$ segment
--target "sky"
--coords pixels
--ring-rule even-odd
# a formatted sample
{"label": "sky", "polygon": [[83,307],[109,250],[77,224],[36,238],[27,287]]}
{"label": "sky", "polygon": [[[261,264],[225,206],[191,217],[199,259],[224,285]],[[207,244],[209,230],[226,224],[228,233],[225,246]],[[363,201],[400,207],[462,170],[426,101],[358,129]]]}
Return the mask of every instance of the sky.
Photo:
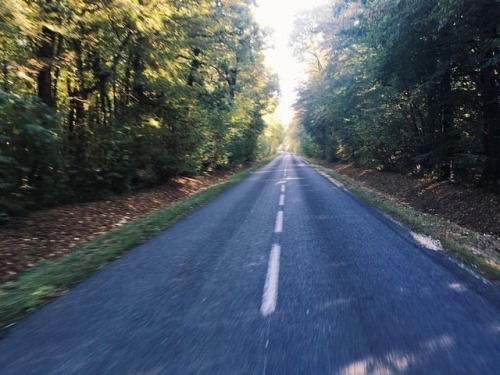
{"label": "sky", "polygon": [[289,45],[289,39],[293,29],[293,23],[294,17],[302,11],[309,9],[327,2],[327,0],[257,0],[257,7],[255,12],[256,18],[262,27],[268,27],[274,30],[272,43],[273,41],[274,48],[266,51],[266,62],[279,76],[282,97],[277,112],[278,117],[287,125],[293,117],[293,111],[292,106],[295,101],[295,89],[304,77],[304,70],[294,56],[292,49]]}

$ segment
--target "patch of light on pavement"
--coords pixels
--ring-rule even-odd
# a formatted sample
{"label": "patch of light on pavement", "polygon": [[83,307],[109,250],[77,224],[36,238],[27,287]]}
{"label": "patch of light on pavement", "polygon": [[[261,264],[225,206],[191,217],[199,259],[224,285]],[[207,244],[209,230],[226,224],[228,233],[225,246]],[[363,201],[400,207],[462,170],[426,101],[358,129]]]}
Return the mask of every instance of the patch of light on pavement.
{"label": "patch of light on pavement", "polygon": [[444,249],[443,248],[439,240],[431,238],[431,237],[420,234],[413,232],[411,232],[412,237],[420,244],[426,248],[432,250],[437,251],[441,251]]}

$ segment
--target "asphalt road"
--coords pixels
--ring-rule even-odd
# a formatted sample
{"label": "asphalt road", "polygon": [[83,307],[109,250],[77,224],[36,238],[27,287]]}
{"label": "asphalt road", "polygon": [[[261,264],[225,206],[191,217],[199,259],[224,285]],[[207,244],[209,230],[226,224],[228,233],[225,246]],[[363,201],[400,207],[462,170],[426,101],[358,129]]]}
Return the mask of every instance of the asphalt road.
{"label": "asphalt road", "polygon": [[337,187],[292,154],[283,154],[268,165],[145,244],[131,251],[13,328],[0,342],[0,374],[364,374],[500,374],[500,291],[496,286],[483,282],[441,253],[425,249],[415,243],[407,231]]}

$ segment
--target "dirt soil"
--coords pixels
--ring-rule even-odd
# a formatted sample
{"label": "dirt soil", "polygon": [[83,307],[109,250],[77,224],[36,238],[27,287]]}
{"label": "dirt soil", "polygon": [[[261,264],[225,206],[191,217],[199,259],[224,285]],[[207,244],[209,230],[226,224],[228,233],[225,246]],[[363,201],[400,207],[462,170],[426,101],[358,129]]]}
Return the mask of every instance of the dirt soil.
{"label": "dirt soil", "polygon": [[483,191],[477,188],[457,185],[449,182],[428,179],[356,167],[351,164],[335,164],[326,166],[338,173],[352,178],[369,187],[396,198],[402,205],[408,205],[426,213],[436,215],[466,228],[471,229],[480,233],[500,237],[500,195]]}
{"label": "dirt soil", "polygon": [[195,178],[180,177],[162,185],[106,200],[87,203],[66,205],[34,212],[25,217],[22,222],[10,227],[0,227],[0,282],[4,282],[14,278],[21,272],[35,266],[45,259],[56,257],[66,252],[76,244],[87,241],[97,235],[123,224],[128,221],[152,212],[219,182],[227,178],[232,173],[228,172],[211,172]]}

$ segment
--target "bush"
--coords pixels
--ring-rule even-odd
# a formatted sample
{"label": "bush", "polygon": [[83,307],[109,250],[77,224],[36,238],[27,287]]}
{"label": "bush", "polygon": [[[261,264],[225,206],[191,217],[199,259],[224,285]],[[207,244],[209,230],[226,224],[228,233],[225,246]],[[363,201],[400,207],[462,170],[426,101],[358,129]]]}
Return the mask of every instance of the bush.
{"label": "bush", "polygon": [[61,192],[65,186],[66,177],[62,152],[61,128],[59,127],[58,118],[45,104],[39,101],[37,97],[13,95],[0,91],[0,181],[0,220],[5,219],[10,216],[20,214],[28,207],[39,207],[62,197]]}

